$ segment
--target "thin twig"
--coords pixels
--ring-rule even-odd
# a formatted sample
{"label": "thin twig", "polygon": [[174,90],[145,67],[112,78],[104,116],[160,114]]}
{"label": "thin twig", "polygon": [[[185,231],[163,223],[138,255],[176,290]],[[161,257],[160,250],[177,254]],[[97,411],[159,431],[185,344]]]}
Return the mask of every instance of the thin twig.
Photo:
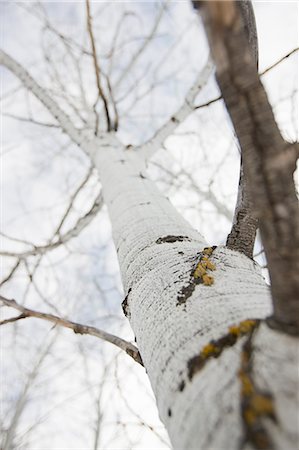
{"label": "thin twig", "polygon": [[[299,51],[299,47],[297,47],[281,58],[273,64],[264,70],[265,71],[260,72],[260,76],[262,76],[264,75],[280,64],[286,59],[290,56]],[[205,103],[199,105],[194,108],[196,110],[202,108],[207,107],[214,103],[215,103],[220,100],[223,99],[222,95],[219,96]]]}
{"label": "thin twig", "polygon": [[10,280],[19,266],[22,260],[23,259],[19,258],[18,259],[15,264],[12,268],[8,274],[0,283],[0,287],[1,287]]}
{"label": "thin twig", "polygon": [[299,47],[297,47],[295,48],[287,54],[281,58],[276,62],[267,68],[262,72],[261,71],[260,76],[262,76],[271,70],[282,62],[290,56],[297,52],[299,49]]}
{"label": "thin twig", "polygon": [[23,313],[18,316],[7,319],[1,320],[0,322],[0,326],[3,325],[7,325],[5,324],[16,322],[16,321],[29,317],[25,314]]}
{"label": "thin twig", "polygon": [[108,333],[95,327],[85,325],[62,318],[52,314],[44,313],[40,312],[24,307],[12,299],[8,299],[0,295],[0,300],[5,306],[13,308],[21,312],[21,315],[25,315],[27,317],[32,317],[37,318],[48,321],[56,325],[71,329],[75,333],[80,334],[91,335],[103,340],[111,343],[123,350],[137,362],[142,365],[142,361],[138,350],[136,346],[125,340],[117,336]]}
{"label": "thin twig", "polygon": [[215,103],[220,100],[222,99],[222,95],[218,96],[218,97],[211,100],[203,104],[201,104],[197,106],[194,107],[195,110],[202,108],[207,107],[214,103]]}
{"label": "thin twig", "polygon": [[[99,193],[96,198],[92,206],[88,212],[83,216],[79,218],[74,227],[58,237],[56,241],[49,242],[48,244],[37,246],[33,246],[33,248],[20,253],[14,252],[4,251],[0,251],[0,256],[13,257],[17,257],[21,259],[26,258],[30,256],[35,256],[44,254],[47,252],[55,249],[61,245],[66,243],[71,239],[78,236],[81,231],[88,225],[101,209],[103,204],[103,198],[101,193]],[[8,281],[8,279],[4,279],[2,283]],[[17,268],[16,266],[14,270]]]}

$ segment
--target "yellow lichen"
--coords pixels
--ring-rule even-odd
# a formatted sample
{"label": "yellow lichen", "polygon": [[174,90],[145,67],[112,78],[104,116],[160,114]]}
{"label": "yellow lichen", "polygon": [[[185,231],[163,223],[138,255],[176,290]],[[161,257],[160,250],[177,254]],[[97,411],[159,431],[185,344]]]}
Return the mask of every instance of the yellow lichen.
{"label": "yellow lichen", "polygon": [[209,343],[204,347],[203,348],[201,352],[201,355],[206,358],[210,356],[211,354],[215,354],[216,350],[217,352],[217,348],[213,343]]}
{"label": "yellow lichen", "polygon": [[233,326],[229,327],[229,333],[235,336],[239,336],[240,334],[240,327],[235,325],[236,326]]}
{"label": "yellow lichen", "polygon": [[263,415],[274,414],[274,407],[273,402],[271,398],[267,396],[259,394],[255,394],[252,398],[250,402],[250,405],[257,415]]}
{"label": "yellow lichen", "polygon": [[202,277],[203,283],[204,285],[209,286],[213,284],[214,282],[214,278],[212,276],[205,274]]}
{"label": "yellow lichen", "polygon": [[229,333],[235,336],[238,336],[246,334],[252,330],[256,324],[256,321],[254,320],[246,320],[239,323],[241,324],[238,325],[234,325],[230,327],[229,328]]}
{"label": "yellow lichen", "polygon": [[254,320],[245,320],[240,323],[240,332],[243,334],[245,334],[252,330],[256,324],[256,321]]}
{"label": "yellow lichen", "polygon": [[209,256],[213,253],[213,249],[212,247],[208,247],[203,249],[203,253]]}
{"label": "yellow lichen", "polygon": [[206,260],[206,265],[207,269],[212,270],[212,271],[216,270],[216,266],[209,260],[207,262]]}
{"label": "yellow lichen", "polygon": [[253,425],[257,418],[256,414],[255,413],[251,408],[247,408],[244,412],[244,416],[245,422],[249,425]]}
{"label": "yellow lichen", "polygon": [[274,415],[274,407],[272,399],[266,396],[258,394],[256,394],[251,397],[249,405],[244,412],[244,419],[248,425],[253,425],[256,420],[261,416],[265,416]]}
{"label": "yellow lichen", "polygon": [[209,260],[209,256],[211,255],[213,251],[213,247],[208,247],[203,249],[201,258],[196,267],[193,274],[193,277],[197,279],[202,279],[203,284],[207,286],[211,286],[214,282],[214,278],[211,276],[207,275],[207,270],[211,270],[212,271],[216,270],[216,266]]}
{"label": "yellow lichen", "polygon": [[216,267],[211,261],[207,259],[203,259],[201,262],[201,264],[205,269],[214,270],[216,269]]}
{"label": "yellow lichen", "polygon": [[241,383],[241,391],[244,396],[250,396],[254,391],[254,387],[252,382],[250,378],[244,371],[240,371],[239,376]]}
{"label": "yellow lichen", "polygon": [[205,273],[206,275],[206,270],[203,266],[201,262],[200,261],[197,265],[193,275],[195,279],[196,278],[201,278]]}

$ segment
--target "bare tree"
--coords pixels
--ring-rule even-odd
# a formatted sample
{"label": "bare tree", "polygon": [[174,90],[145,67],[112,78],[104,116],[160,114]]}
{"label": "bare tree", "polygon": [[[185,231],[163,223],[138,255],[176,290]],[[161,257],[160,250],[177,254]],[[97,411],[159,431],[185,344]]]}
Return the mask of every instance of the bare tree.
{"label": "bare tree", "polygon": [[[128,42],[119,40],[122,26],[133,11],[123,10],[108,48],[99,50],[102,43],[97,37],[95,22],[97,14],[104,14],[110,4],[102,4],[96,14],[91,1],[85,0],[84,38],[80,44],[53,26],[46,9],[39,3],[27,10],[43,23],[44,46],[43,54],[49,73],[46,81],[33,76],[27,68],[4,50],[0,50],[0,63],[17,78],[30,97],[27,118],[10,112],[12,117],[48,131],[63,131],[65,145],[59,149],[69,159],[73,153],[84,161],[84,172],[72,193],[66,206],[45,244],[36,245],[25,239],[4,237],[23,248],[2,251],[2,255],[14,260],[1,285],[8,286],[22,266],[29,282],[20,302],[11,291],[0,297],[2,304],[19,312],[18,316],[4,318],[0,324],[16,327],[30,317],[42,319],[80,334],[93,335],[122,349],[146,370],[156,399],[158,410],[174,448],[295,449],[298,442],[297,418],[298,314],[299,229],[298,210],[293,178],[298,146],[285,141],[280,134],[257,71],[257,36],[251,2],[194,2],[194,6],[202,13],[212,55],[197,73],[177,110],[147,138],[133,144],[124,140],[133,112],[142,115],[139,104],[150,96],[167,77],[161,69],[162,61],[152,67],[152,56],[142,61],[149,47],[154,44],[165,15],[171,15],[171,7],[166,3],[159,6],[154,22],[142,42],[120,67],[116,58]],[[193,228],[161,192],[147,174],[146,168],[157,151],[167,146],[167,141],[192,112],[216,102],[224,100],[233,123],[242,154],[238,200],[227,245],[209,245],[204,235]],[[84,315],[79,321],[66,318],[67,308],[45,295],[35,276],[45,258],[61,247],[67,252],[70,241],[79,235],[96,217],[104,202],[107,206],[125,294],[122,307],[135,335],[135,343],[84,322]],[[201,201],[209,202],[226,221],[233,215],[211,188],[203,189],[188,171],[181,169],[178,173],[194,187]],[[267,285],[252,257],[258,222],[268,263],[271,287]],[[221,95],[198,106],[196,97],[208,83],[213,72],[213,60]],[[102,381],[95,404],[96,418],[92,447],[98,449],[102,421]],[[32,288],[45,305],[55,311],[48,314],[26,304]],[[82,213],[72,218],[79,198],[91,184],[92,198]],[[37,120],[31,113],[31,101],[37,109],[43,104],[43,116]],[[8,427],[9,444],[14,441],[15,418]],[[58,59],[70,62],[72,70],[67,74]],[[94,284],[104,298],[103,287],[95,275]],[[164,59],[180,44],[174,39]],[[189,11],[194,25],[199,28],[197,15]],[[170,77],[179,76],[179,64]],[[55,45],[47,40],[49,35],[55,38]],[[90,70],[81,70],[86,61]],[[136,413],[140,425],[147,426]],[[88,309],[94,308],[93,302],[88,301]],[[172,173],[171,185],[176,183]]]}

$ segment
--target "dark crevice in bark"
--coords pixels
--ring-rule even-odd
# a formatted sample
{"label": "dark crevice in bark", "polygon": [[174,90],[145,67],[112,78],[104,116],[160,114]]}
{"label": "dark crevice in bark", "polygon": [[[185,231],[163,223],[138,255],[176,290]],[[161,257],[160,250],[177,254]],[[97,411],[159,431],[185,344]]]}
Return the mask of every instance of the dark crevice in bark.
{"label": "dark crevice in bark", "polygon": [[129,310],[128,299],[130,293],[132,289],[133,288],[129,288],[128,292],[126,296],[121,305],[123,310],[124,315],[128,318],[129,318],[130,314]]}
{"label": "dark crevice in bark", "polygon": [[241,445],[242,448],[249,443],[256,449],[261,450],[268,450],[273,449],[273,444],[270,436],[264,424],[264,419],[269,419],[276,421],[273,397],[268,392],[262,391],[256,387],[253,377],[253,358],[254,348],[252,343],[254,335],[259,325],[258,323],[250,332],[243,346],[241,354],[241,362],[239,374],[238,374],[241,386],[240,395],[240,402],[242,419],[244,434]]}
{"label": "dark crevice in bark", "polygon": [[187,236],[179,236],[169,235],[167,236],[161,237],[156,240],[156,244],[169,243],[181,242],[186,241],[191,242],[191,239]]}
{"label": "dark crevice in bark", "polygon": [[[196,256],[196,265],[192,267],[188,284],[182,287],[178,293],[177,300],[177,306],[186,304],[187,299],[191,297],[195,289],[196,285],[203,284],[207,286],[213,285],[214,279],[209,273],[211,270],[215,270],[215,266],[209,259],[216,247],[217,246],[203,248],[205,249]],[[194,258],[191,259],[194,261]]]}
{"label": "dark crevice in bark", "polygon": [[244,320],[240,324],[229,327],[228,333],[223,336],[219,339],[210,341],[207,345],[203,347],[200,353],[188,361],[188,377],[191,382],[195,374],[202,370],[208,361],[212,358],[218,358],[226,348],[229,348],[235,345],[236,342],[242,337],[252,332],[259,322],[258,320]]}

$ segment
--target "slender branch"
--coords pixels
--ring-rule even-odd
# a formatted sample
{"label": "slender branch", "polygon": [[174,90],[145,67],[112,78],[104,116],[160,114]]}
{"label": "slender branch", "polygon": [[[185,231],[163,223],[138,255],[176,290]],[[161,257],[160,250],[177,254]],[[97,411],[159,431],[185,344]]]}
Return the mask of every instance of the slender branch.
{"label": "slender branch", "polygon": [[6,325],[6,324],[15,322],[28,317],[29,316],[24,313],[22,313],[18,316],[7,319],[5,319],[0,321],[0,326],[2,325]]}
{"label": "slender branch", "polygon": [[154,166],[158,167],[166,173],[171,177],[173,182],[181,175],[185,176],[189,182],[194,191],[204,200],[208,201],[215,207],[216,211],[224,217],[230,222],[232,218],[232,212],[223,204],[218,199],[214,193],[210,188],[206,192],[200,188],[191,174],[182,168],[181,168],[179,173],[175,174],[170,170],[155,162],[151,161]]}
{"label": "slender branch", "polygon": [[11,279],[18,268],[22,260],[21,258],[18,258],[15,264],[10,271],[7,276],[4,277],[0,283],[0,287],[1,287]]}
{"label": "slender branch", "polygon": [[80,146],[87,139],[73,124],[70,118],[48,94],[45,89],[36,82],[23,66],[22,66],[9,55],[7,53],[0,49],[0,65],[4,66],[14,74],[23,84],[27,89],[35,95],[58,122],[61,127],[76,144]]}
{"label": "slender branch", "polygon": [[38,121],[31,118],[29,118],[23,117],[8,113],[3,113],[3,116],[11,118],[22,122],[26,122],[31,123],[35,125],[47,127],[52,128],[60,128],[60,126],[56,124]]}
{"label": "slender branch", "polygon": [[2,443],[2,450],[10,450],[18,446],[19,442],[16,431],[22,415],[26,407],[28,396],[30,390],[33,386],[35,380],[39,373],[41,366],[45,359],[50,353],[49,352],[53,345],[58,335],[55,335],[48,344],[44,348],[45,341],[41,344],[39,353],[37,359],[33,363],[33,368],[31,369],[23,386],[23,389],[17,397],[13,413],[8,426],[5,431],[5,435],[4,439]]}
{"label": "slender branch", "polygon": [[260,76],[262,76],[269,72],[270,71],[281,63],[292,55],[298,51],[299,51],[299,47],[297,47],[285,55],[277,61],[260,73]]}
{"label": "slender branch", "polygon": [[[285,55],[277,61],[263,71],[259,73],[261,77],[262,76],[263,76],[273,69],[279,65],[292,55],[299,51],[299,47],[297,47]],[[214,103],[218,102],[219,100],[223,99],[222,95],[219,96],[205,103],[199,105],[194,108],[196,110],[202,108],[207,107]]]}
{"label": "slender branch", "polygon": [[93,168],[94,167],[91,167],[82,181],[79,185],[75,190],[71,196],[69,204],[54,233],[54,236],[59,235],[62,227],[69,214],[73,207],[75,201],[78,195],[89,180],[92,174]]}
{"label": "slender branch", "polygon": [[82,325],[82,324],[65,319],[52,314],[44,313],[40,312],[24,307],[12,299],[8,299],[0,295],[0,300],[3,304],[7,306],[15,309],[21,312],[21,316],[17,316],[20,318],[23,314],[26,317],[38,318],[52,323],[56,325],[71,329],[74,333],[94,336],[100,339],[111,343],[119,348],[123,350],[137,362],[142,365],[141,358],[138,350],[136,346],[130,343],[130,342],[111,334],[92,326]]}
{"label": "slender branch", "polygon": [[[108,104],[107,100],[102,88],[101,83],[100,75],[101,73],[98,59],[93,31],[91,14],[90,7],[90,0],[86,0],[87,22],[88,33],[89,33],[91,43],[94,66],[95,71],[96,81],[98,92],[98,99],[101,98],[103,102],[106,117],[107,125],[107,132],[111,131],[111,122],[109,113]],[[97,100],[94,105],[94,111],[96,115],[96,125],[95,134],[98,135],[98,126],[99,118],[98,114],[96,110]]]}
{"label": "slender branch", "polygon": [[219,96],[207,102],[194,107],[195,110],[210,106],[212,104],[217,102],[222,99],[222,95]]}
{"label": "slender branch", "polygon": [[118,88],[122,82],[126,77],[132,70],[132,69],[139,59],[142,54],[144,54],[145,51],[147,47],[151,42],[155,35],[160,23],[164,13],[166,9],[166,3],[162,4],[162,5],[156,20],[149,34],[146,38],[144,42],[132,57],[118,79],[113,87],[114,87],[114,89]]}
{"label": "slender branch", "polygon": [[187,93],[183,104],[177,111],[155,134],[151,139],[136,149],[140,155],[146,159],[149,159],[161,146],[169,135],[171,135],[176,128],[183,122],[194,109],[194,105],[193,104],[196,97],[200,91],[207,83],[213,71],[213,63],[211,58],[209,57],[204,67],[199,74],[196,80]]}
{"label": "slender branch", "polygon": [[[103,203],[103,198],[101,193],[99,193],[94,202],[90,210],[83,216],[79,218],[74,227],[69,230],[65,233],[59,236],[57,240],[44,245],[36,246],[33,248],[19,253],[15,252],[1,251],[0,255],[10,257],[26,258],[30,256],[35,256],[44,254],[49,251],[53,250],[61,245],[66,243],[71,239],[78,236],[83,229],[90,224],[93,219],[98,213],[102,207]],[[61,228],[59,224],[58,233]]]}

